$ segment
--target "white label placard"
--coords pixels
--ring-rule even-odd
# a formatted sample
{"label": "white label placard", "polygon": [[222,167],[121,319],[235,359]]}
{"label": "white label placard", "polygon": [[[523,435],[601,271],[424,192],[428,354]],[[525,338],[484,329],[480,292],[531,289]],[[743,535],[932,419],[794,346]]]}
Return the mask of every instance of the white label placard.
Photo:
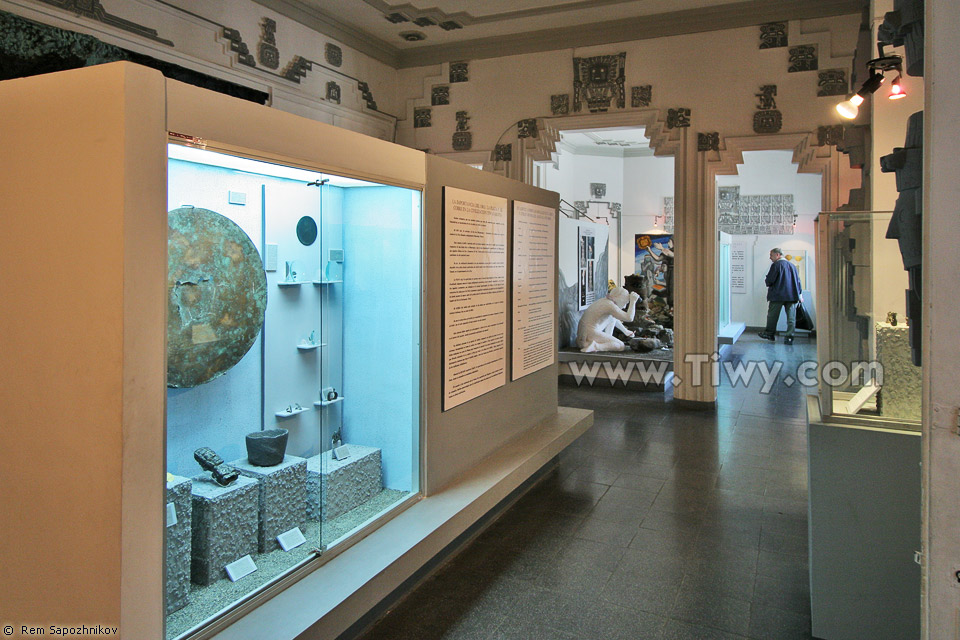
{"label": "white label placard", "polygon": [[265,271],[276,271],[278,262],[278,244],[266,244],[266,248],[264,260],[264,267]]}
{"label": "white label placard", "polygon": [[298,527],[294,527],[294,528],[281,534],[276,538],[283,551],[288,551],[305,543],[306,539]]}
{"label": "white label placard", "polygon": [[732,293],[736,293],[743,294],[747,293],[746,282],[746,244],[741,242],[731,243],[730,254],[730,285]]}
{"label": "white label placard", "polygon": [[444,412],[506,384],[506,369],[507,276],[506,271],[507,199],[448,187],[444,187],[444,316],[443,333],[444,355]]}
{"label": "white label placard", "polygon": [[252,573],[257,570],[256,566],[250,555],[245,556],[227,565],[225,569],[230,580],[234,582]]}
{"label": "white label placard", "polygon": [[557,210],[548,207],[515,201],[513,223],[512,324],[512,379],[514,380],[553,364],[556,358],[555,322]]}
{"label": "white label placard", "polygon": [[166,504],[166,526],[169,527],[176,525],[178,521],[175,504],[171,502]]}

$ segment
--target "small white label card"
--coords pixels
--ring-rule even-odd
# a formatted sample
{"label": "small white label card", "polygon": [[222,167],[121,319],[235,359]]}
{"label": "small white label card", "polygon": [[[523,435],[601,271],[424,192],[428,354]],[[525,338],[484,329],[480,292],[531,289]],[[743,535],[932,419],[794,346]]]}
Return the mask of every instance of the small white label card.
{"label": "small white label card", "polygon": [[246,205],[246,192],[228,191],[228,203],[236,205]]}
{"label": "small white label card", "polygon": [[334,459],[339,461],[350,457],[350,452],[349,445],[343,445],[333,449],[332,455]]}
{"label": "small white label card", "polygon": [[278,262],[278,244],[266,244],[264,263],[264,271],[276,271]]}
{"label": "small white label card", "polygon": [[166,504],[166,526],[169,527],[176,525],[178,521],[175,504],[172,502]]}
{"label": "small white label card", "polygon": [[306,539],[298,527],[293,528],[277,536],[277,540],[283,550],[288,551],[305,543]]}
{"label": "small white label card", "polygon": [[230,580],[234,582],[256,571],[257,567],[249,554],[245,556],[227,565],[225,569]]}

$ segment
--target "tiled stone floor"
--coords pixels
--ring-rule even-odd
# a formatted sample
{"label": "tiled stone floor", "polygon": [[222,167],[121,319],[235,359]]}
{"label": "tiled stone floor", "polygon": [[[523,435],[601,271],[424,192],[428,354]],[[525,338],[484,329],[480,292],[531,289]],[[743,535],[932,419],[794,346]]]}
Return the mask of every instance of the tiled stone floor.
{"label": "tiled stone floor", "polygon": [[[366,639],[453,639],[516,640],[587,639],[713,640],[745,638],[780,640],[811,637],[807,553],[807,493],[804,388],[777,383],[768,395],[761,393],[759,375],[749,387],[721,385],[716,414],[680,410],[657,394],[626,392],[621,389],[561,387],[559,404],[594,409],[596,425],[562,454],[558,467],[440,570],[396,606],[362,637]],[[816,353],[810,341],[798,338],[792,347],[745,335],[729,355],[732,360],[784,360],[783,376]]]}

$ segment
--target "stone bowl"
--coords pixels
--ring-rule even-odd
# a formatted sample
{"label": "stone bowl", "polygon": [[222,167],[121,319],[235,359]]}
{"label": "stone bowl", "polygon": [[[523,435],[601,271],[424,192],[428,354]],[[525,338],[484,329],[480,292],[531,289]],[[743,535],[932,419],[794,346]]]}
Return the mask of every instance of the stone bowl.
{"label": "stone bowl", "polygon": [[289,433],[288,429],[276,428],[251,433],[246,435],[245,441],[250,464],[257,466],[274,466],[279,464],[283,461]]}

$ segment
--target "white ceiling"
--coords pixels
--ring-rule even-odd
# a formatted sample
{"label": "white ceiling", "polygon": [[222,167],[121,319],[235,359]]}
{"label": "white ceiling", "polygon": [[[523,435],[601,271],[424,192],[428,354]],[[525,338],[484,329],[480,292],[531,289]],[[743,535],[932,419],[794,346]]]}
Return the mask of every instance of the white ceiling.
{"label": "white ceiling", "polygon": [[[761,24],[767,22],[859,13],[866,0],[254,0],[260,4],[395,67],[407,67],[559,49],[564,49]],[[403,35],[412,32],[422,39],[408,40]]]}
{"label": "white ceiling", "polygon": [[560,151],[564,153],[572,153],[578,155],[618,157],[652,156],[654,152],[649,145],[649,141],[644,134],[644,127],[627,129],[611,128],[591,130],[561,131]]}

